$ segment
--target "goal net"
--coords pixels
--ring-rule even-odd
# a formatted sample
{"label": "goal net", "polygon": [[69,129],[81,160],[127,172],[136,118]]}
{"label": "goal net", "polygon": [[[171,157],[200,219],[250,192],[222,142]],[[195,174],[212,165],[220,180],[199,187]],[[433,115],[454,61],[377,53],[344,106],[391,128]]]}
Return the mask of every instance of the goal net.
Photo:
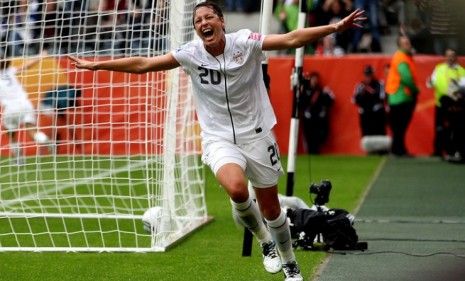
{"label": "goal net", "polygon": [[[193,39],[192,12],[196,0],[122,0],[106,1],[54,0],[48,1],[18,0],[14,1],[1,1],[0,52],[0,101],[1,105],[0,156],[0,251],[165,251],[169,246],[208,221],[204,195],[204,172],[200,157],[201,153],[198,125],[193,107],[190,82],[180,69],[139,75],[105,71],[94,72],[75,69],[66,55],[76,56],[90,60],[102,60],[133,56],[152,56],[165,53]],[[152,207],[159,211],[151,213],[145,228],[141,217]],[[18,84],[13,95],[10,85],[16,78]],[[33,106],[28,107],[26,97]]]}

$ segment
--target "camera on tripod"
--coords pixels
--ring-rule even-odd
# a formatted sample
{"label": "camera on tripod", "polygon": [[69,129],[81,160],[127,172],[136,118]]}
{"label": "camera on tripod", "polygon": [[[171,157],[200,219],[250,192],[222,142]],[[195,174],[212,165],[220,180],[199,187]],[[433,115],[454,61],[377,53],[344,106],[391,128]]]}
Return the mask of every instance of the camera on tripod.
{"label": "camera on tripod", "polygon": [[312,183],[309,188],[309,193],[311,194],[315,194],[316,196],[314,200],[314,204],[318,206],[320,206],[324,205],[329,202],[329,197],[332,186],[331,182],[328,180],[324,180],[319,183],[320,184],[314,183]]}

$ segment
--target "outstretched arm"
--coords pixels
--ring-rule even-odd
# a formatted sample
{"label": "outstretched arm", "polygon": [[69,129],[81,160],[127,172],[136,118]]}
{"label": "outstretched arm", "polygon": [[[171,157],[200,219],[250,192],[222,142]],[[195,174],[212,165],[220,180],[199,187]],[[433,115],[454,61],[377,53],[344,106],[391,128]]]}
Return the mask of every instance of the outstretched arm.
{"label": "outstretched arm", "polygon": [[352,27],[362,27],[361,22],[367,19],[365,18],[363,10],[356,10],[343,19],[336,23],[322,26],[305,28],[298,29],[284,34],[273,34],[265,37],[262,48],[264,50],[278,50],[294,48],[298,48],[325,36],[337,32],[341,32]]}
{"label": "outstretched arm", "polygon": [[85,60],[72,56],[67,57],[72,60],[76,68],[92,70],[106,70],[139,74],[154,71],[159,71],[172,69],[180,66],[171,53],[167,53],[167,54],[159,56],[147,58],[148,57],[131,57],[112,60],[100,61],[89,61]]}

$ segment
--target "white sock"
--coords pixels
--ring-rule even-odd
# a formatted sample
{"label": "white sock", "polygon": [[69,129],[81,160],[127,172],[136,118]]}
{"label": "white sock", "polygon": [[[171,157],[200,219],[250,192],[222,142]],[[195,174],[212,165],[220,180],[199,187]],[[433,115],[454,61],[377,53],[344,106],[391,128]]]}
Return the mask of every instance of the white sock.
{"label": "white sock", "polygon": [[17,142],[13,142],[13,140],[10,144],[11,153],[15,158],[19,158],[23,156],[22,153],[22,151],[19,143]]}
{"label": "white sock", "polygon": [[231,200],[233,218],[237,223],[250,230],[259,241],[261,243],[265,243],[273,240],[265,225],[262,219],[257,203],[249,198],[245,202],[237,203]]}
{"label": "white sock", "polygon": [[269,230],[273,239],[276,243],[283,264],[285,264],[296,260],[295,257],[292,246],[291,236],[288,221],[285,214],[282,210],[280,214],[275,220],[266,220]]}

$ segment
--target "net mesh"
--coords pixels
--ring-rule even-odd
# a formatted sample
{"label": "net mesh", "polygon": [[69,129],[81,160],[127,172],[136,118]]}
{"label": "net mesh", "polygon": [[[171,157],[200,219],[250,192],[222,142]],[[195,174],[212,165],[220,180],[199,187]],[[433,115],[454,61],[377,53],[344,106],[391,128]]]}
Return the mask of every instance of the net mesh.
{"label": "net mesh", "polygon": [[[0,251],[18,250],[129,251],[160,251],[208,220],[204,197],[204,176],[200,156],[199,129],[194,110],[189,80],[180,69],[139,75],[104,71],[94,72],[75,69],[67,58],[68,54],[91,60],[103,60],[129,56],[152,56],[164,53],[193,38],[192,10],[197,1],[184,0],[164,1],[1,1],[0,96],[2,125],[0,143]],[[145,233],[141,219],[144,212],[155,205],[163,209],[155,232]],[[45,139],[38,138],[37,133],[45,135]]]}

